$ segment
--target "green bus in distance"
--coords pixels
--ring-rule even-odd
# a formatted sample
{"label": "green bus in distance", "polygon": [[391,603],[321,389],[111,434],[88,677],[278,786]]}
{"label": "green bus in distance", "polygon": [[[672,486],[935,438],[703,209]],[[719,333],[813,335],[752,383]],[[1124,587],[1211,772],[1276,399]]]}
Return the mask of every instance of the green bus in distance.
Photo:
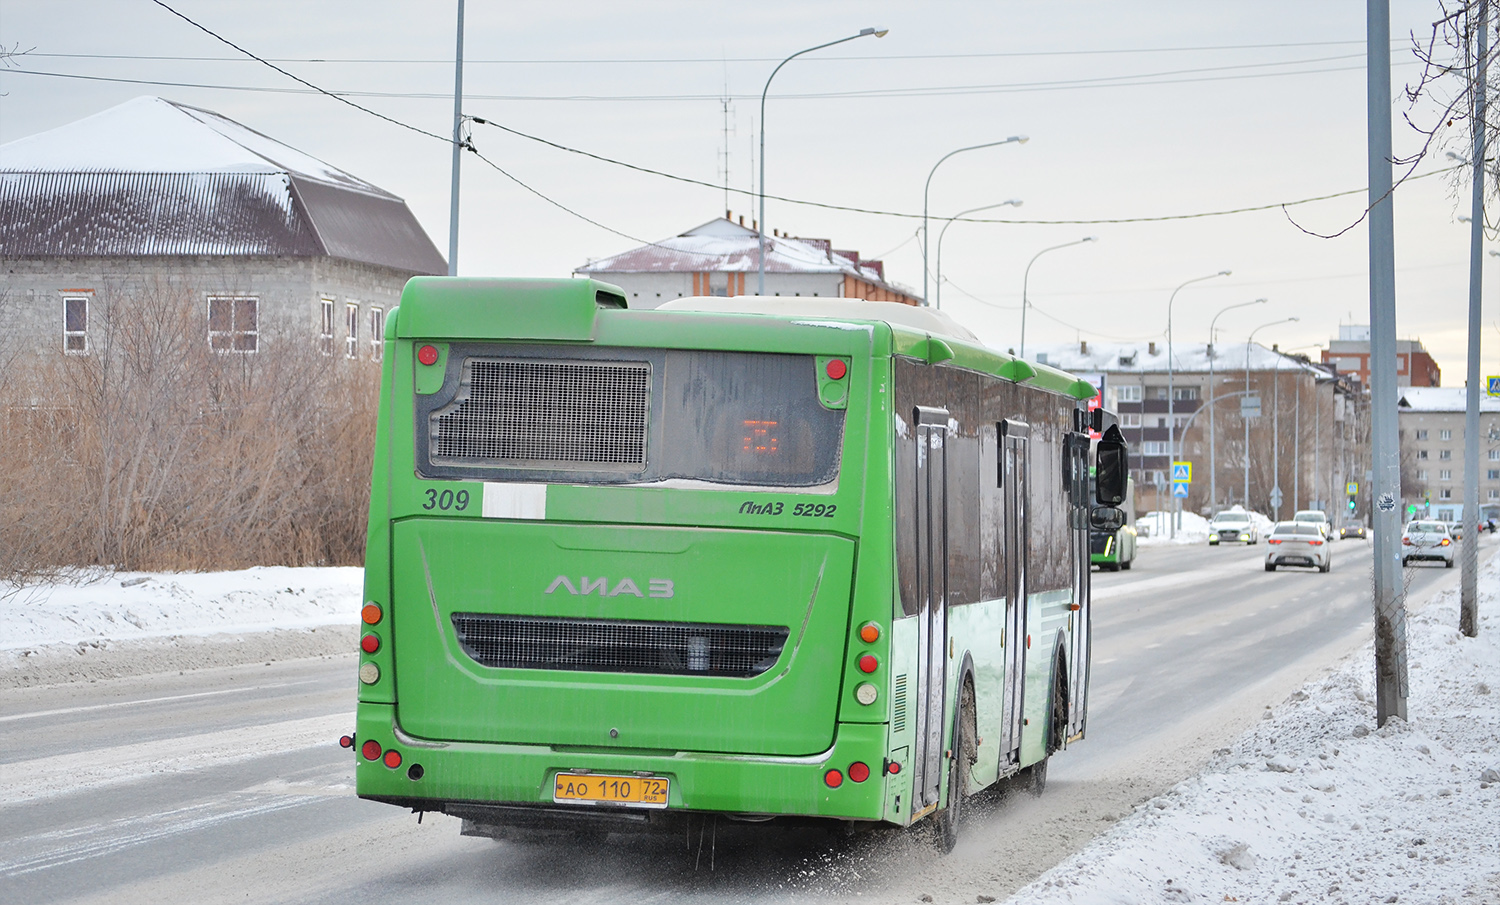
{"label": "green bus in distance", "polygon": [[943,850],[952,848],[965,795],[1018,773],[1039,793],[1049,756],[1084,735],[1089,669],[1089,523],[1108,522],[1124,492],[1124,447],[1115,428],[1098,445],[1100,508],[1089,499],[1089,428],[1106,424],[1083,409],[1095,388],[1060,371],[992,351],[942,313],[890,303],[814,298],[689,298],[652,310],[628,310],[622,290],[593,280],[413,278],[388,319],[369,518],[356,732],[341,741],[356,751],[358,796],[462,818],[464,834],[500,837],[556,832],[682,831],[696,821],[824,818],[868,827],[934,821]]}

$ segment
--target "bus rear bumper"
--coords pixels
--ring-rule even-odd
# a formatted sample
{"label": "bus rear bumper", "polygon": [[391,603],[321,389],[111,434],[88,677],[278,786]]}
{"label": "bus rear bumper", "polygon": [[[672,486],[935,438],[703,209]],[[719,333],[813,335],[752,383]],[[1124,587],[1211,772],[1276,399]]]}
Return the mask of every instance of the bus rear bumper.
{"label": "bus rear bumper", "polygon": [[[463,818],[470,835],[494,835],[505,826],[541,830],[650,831],[679,829],[684,812],[719,814],[753,822],[769,818],[805,817],[863,821],[887,820],[887,804],[901,793],[908,773],[886,773],[886,724],[839,723],[833,745],[822,753],[802,757],[572,748],[474,742],[440,742],[410,738],[395,724],[393,705],[360,703],[355,747],[357,795],[421,811],[437,811]],[[555,777],[570,771],[667,779],[670,785],[665,809],[605,804],[558,804],[553,797]],[[851,764],[865,763],[870,776],[859,783],[849,777]],[[380,744],[381,752],[373,761],[360,751],[369,740]],[[399,766],[388,767],[390,751],[400,754]],[[826,777],[834,769],[842,780],[834,787]],[[908,815],[896,813],[894,823]]]}

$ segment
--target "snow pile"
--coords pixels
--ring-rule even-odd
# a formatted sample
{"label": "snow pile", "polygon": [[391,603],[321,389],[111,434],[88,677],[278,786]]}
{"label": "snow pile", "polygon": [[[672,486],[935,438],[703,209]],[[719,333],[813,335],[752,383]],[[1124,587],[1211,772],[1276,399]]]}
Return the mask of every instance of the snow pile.
{"label": "snow pile", "polygon": [[111,573],[75,585],[55,584],[0,588],[0,651],[18,652],[53,645],[93,644],[188,635],[258,632],[335,625],[356,626],[361,603],[363,570],[356,567],[330,568],[259,567],[239,571],[207,573]]}
{"label": "snow pile", "polygon": [[1500,685],[1500,619],[1492,615],[1500,602],[1500,558],[1495,558],[1480,573],[1480,634],[1471,640],[1458,634],[1458,591],[1446,591],[1408,621],[1410,678],[1409,723],[1394,719],[1375,729],[1372,649],[1368,644],[1327,678],[1305,685],[1230,749],[1221,749],[1205,773],[1142,805],[1103,836],[1020,891],[1010,901],[1030,905],[1166,902],[1317,903],[1500,903]]}
{"label": "snow pile", "polygon": [[1208,531],[1208,521],[1198,514],[1185,511],[1181,513],[1181,522],[1174,539],[1171,535],[1171,520],[1175,514],[1165,511],[1153,511],[1137,519],[1135,524],[1138,532],[1138,543],[1142,545],[1187,544],[1207,543]]}

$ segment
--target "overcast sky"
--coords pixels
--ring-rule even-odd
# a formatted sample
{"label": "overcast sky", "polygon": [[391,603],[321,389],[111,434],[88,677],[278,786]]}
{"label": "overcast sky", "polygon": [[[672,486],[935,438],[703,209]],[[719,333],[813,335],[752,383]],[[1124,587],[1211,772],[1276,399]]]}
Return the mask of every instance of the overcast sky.
{"label": "overcast sky", "polygon": [[[766,191],[793,199],[920,214],[928,171],[950,150],[1025,133],[1030,143],[962,153],[943,164],[932,181],[930,208],[935,217],[1019,197],[1025,205],[976,215],[1021,220],[1128,220],[1269,205],[1365,187],[1364,3],[1354,0],[1078,2],[1066,5],[1012,2],[498,3],[468,0],[464,111],[572,147],[717,185],[728,149],[729,208],[749,220],[759,95],[776,62],[792,52],[878,25],[891,31],[796,59],[777,74],[768,104]],[[1211,317],[1224,306],[1265,296],[1270,301],[1220,318],[1221,343],[1242,343],[1256,326],[1294,315],[1301,321],[1262,330],[1256,339],[1313,354],[1347,323],[1368,323],[1367,234],[1362,225],[1328,240],[1298,230],[1335,233],[1359,219],[1365,200],[1360,194],[1314,204],[1220,217],[1090,225],[954,223],[943,242],[943,307],[998,348],[1018,347],[1023,270],[1038,250],[1094,234],[1101,241],[1048,253],[1031,269],[1027,343],[1163,339],[1172,287],[1227,268],[1234,274],[1184,288],[1173,313],[1177,342],[1205,342]],[[214,110],[403,196],[443,253],[447,253],[450,147],[305,90],[145,0],[0,0],[0,44],[30,51],[0,73],[0,143],[58,126],[146,93]],[[476,125],[472,137],[480,152],[540,194],[620,235],[559,209],[467,154],[463,166],[460,268],[464,275],[562,276],[588,261],[678,233],[724,213],[725,193],[615,167]],[[328,90],[382,94],[352,99],[390,117],[441,135],[451,131],[455,2],[167,0],[183,15]],[[1439,361],[1445,386],[1464,383],[1468,260],[1467,186],[1441,175],[1407,183],[1396,194],[1398,336],[1420,338]],[[767,201],[768,226],[886,259],[888,279],[921,289],[921,255],[914,220]],[[1435,0],[1393,0],[1393,37],[1426,36],[1439,11]],[[1400,122],[1402,87],[1419,73],[1402,40],[1393,53],[1398,153],[1416,150],[1420,136]],[[1485,373],[1496,372],[1500,319],[1487,312]],[[189,87],[25,74],[17,70],[207,86]],[[1450,166],[1440,150],[1418,172]]]}

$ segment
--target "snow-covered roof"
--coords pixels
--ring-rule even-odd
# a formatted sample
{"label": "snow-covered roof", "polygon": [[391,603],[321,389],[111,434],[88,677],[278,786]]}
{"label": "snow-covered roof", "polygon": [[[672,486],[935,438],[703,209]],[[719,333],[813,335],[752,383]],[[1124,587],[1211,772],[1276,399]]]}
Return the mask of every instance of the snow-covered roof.
{"label": "snow-covered roof", "polygon": [[[1467,387],[1405,387],[1398,390],[1398,411],[1403,412],[1458,413],[1466,411],[1467,401]],[[1480,411],[1485,412],[1500,412],[1500,398],[1491,397],[1481,392],[1480,397]]]}
{"label": "snow-covered roof", "polygon": [[[1076,373],[1106,372],[1167,373],[1166,343],[1158,341],[1153,354],[1151,343],[1097,343],[1090,341],[1085,344],[1075,343],[1034,346],[1028,348],[1028,358]],[[1247,364],[1250,370],[1305,370],[1327,378],[1328,371],[1313,364],[1257,344],[1235,344],[1219,343],[1214,350],[1213,367],[1215,371],[1246,370]],[[1209,372],[1209,360],[1207,344],[1174,343],[1171,370],[1180,373]]]}
{"label": "snow-covered roof", "polygon": [[[578,274],[597,275],[613,273],[673,272],[758,272],[760,251],[757,231],[724,218],[717,218],[676,236],[589,263],[575,269]],[[766,273],[812,273],[845,274],[913,298],[918,298],[910,289],[884,281],[883,262],[862,260],[856,252],[834,250],[828,240],[766,236]]]}
{"label": "snow-covered roof", "polygon": [[419,273],[444,273],[447,265],[400,197],[216,113],[155,97],[140,97],[80,120],[0,146],[0,253],[14,255],[329,255]]}
{"label": "snow-covered roof", "polygon": [[732,297],[697,297],[672,300],[660,306],[659,310],[674,310],[803,317],[822,319],[881,322],[935,335],[959,339],[979,345],[983,344],[975,334],[943,312],[931,308],[912,306],[899,303],[829,298],[736,296]]}

